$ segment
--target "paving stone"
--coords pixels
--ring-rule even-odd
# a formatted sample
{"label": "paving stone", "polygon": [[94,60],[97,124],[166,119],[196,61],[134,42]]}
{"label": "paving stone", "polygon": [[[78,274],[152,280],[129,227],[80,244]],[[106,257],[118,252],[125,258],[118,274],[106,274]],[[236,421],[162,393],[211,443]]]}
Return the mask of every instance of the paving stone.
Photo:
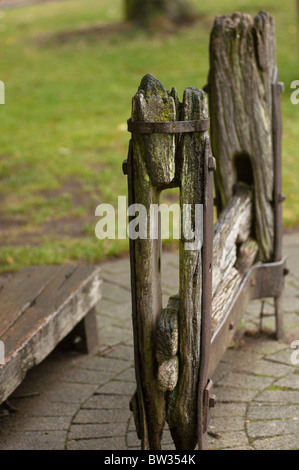
{"label": "paving stone", "polygon": [[247,403],[218,403],[218,401],[215,408],[211,410],[211,414],[212,418],[232,417],[241,417],[245,416],[247,407]]}
{"label": "paving stone", "polygon": [[295,331],[290,332],[294,334],[294,340],[299,339],[299,313],[287,312],[284,315],[284,331],[285,335],[289,336],[290,330],[295,330]]}
{"label": "paving stone", "polygon": [[274,385],[278,387],[288,388],[291,389],[295,389],[299,390],[299,375],[294,373],[292,374],[290,374],[274,382]]}
{"label": "paving stone", "polygon": [[1,435],[0,440],[0,450],[64,450],[65,446],[66,432],[60,431],[50,431],[44,432],[38,431],[40,432],[16,432],[5,436]]}
{"label": "paving stone", "polygon": [[262,359],[262,353],[259,353],[256,348],[254,352],[250,349],[232,348],[227,350],[223,357],[223,362],[231,363],[234,367],[234,369],[238,369],[242,370],[242,368],[247,368],[249,364],[253,364]]}
{"label": "paving stone", "polygon": [[210,450],[212,450],[230,448],[246,446],[246,448],[249,444],[248,439],[245,432],[243,431],[239,431],[237,432],[227,432],[222,434],[220,438],[216,439],[209,436],[208,441],[208,445]]}
{"label": "paving stone", "polygon": [[291,355],[294,350],[290,349],[292,348],[287,348],[287,349],[276,352],[270,355],[267,355],[267,360],[284,364],[289,366],[293,366],[291,360]]}
{"label": "paving stone", "polygon": [[[286,349],[286,345],[283,341],[279,341],[271,339],[270,337],[265,337],[267,338],[259,338],[258,341],[258,347],[259,353],[260,353],[266,356],[269,355],[273,354],[281,350],[285,350]],[[256,341],[254,338],[253,346],[254,348],[254,342],[256,347]]]}
{"label": "paving stone", "polygon": [[19,419],[17,426],[23,430],[21,431],[60,431],[67,430],[69,426],[71,421],[70,417],[59,417],[28,417],[21,421],[21,423]]}
{"label": "paving stone", "polygon": [[299,301],[298,290],[292,286],[286,283],[284,289],[282,299],[283,297],[283,308],[284,312],[299,312]]}
{"label": "paving stone", "polygon": [[253,447],[249,446],[242,446],[238,447],[228,448],[221,449],[225,451],[226,450],[230,451],[232,450],[237,451],[241,451],[256,450]]}
{"label": "paving stone", "polygon": [[218,433],[234,431],[240,431],[244,430],[244,417],[242,416],[232,416],[228,417],[215,417],[211,418],[211,419],[208,430],[214,432]]}
{"label": "paving stone", "polygon": [[295,418],[299,419],[299,407],[296,405],[283,405],[277,404],[279,405],[260,404],[252,403],[250,406],[246,416],[246,420],[257,420],[278,419]]}
{"label": "paving stone", "polygon": [[101,264],[101,268],[104,273],[108,272],[114,274],[118,275],[120,273],[128,273],[130,270],[130,265],[129,256],[125,258],[120,260],[104,262]]}
{"label": "paving stone", "polygon": [[129,304],[131,303],[131,293],[129,290],[121,288],[118,286],[114,285],[110,283],[103,283],[102,288],[103,296],[102,298],[118,305]]}
{"label": "paving stone", "polygon": [[269,420],[259,421],[247,423],[247,433],[249,437],[254,439],[262,437],[267,437],[280,435],[285,434],[297,434],[299,440],[299,420],[289,419],[283,420]]}
{"label": "paving stone", "polygon": [[74,424],[71,426],[68,438],[69,440],[76,439],[86,439],[104,437],[113,437],[111,436],[121,437],[125,435],[126,427],[126,423],[108,423],[104,424]]}
{"label": "paving stone", "polygon": [[226,375],[223,379],[219,381],[217,385],[222,386],[220,385],[227,386],[231,385],[235,388],[261,390],[266,388],[273,382],[273,378],[264,377],[256,376],[251,375],[242,373],[231,372]]}
{"label": "paving stone", "polygon": [[51,388],[53,389],[47,391],[47,395],[51,401],[57,401],[67,403],[81,403],[85,401],[87,397],[91,396],[96,389],[97,389],[97,385],[70,383],[62,382],[58,384],[57,383],[56,388]]}
{"label": "paving stone", "polygon": [[276,436],[269,439],[258,439],[253,442],[253,447],[257,450],[299,450],[299,440],[298,435]]}
{"label": "paving stone", "polygon": [[282,364],[277,363],[267,360],[263,359],[253,363],[248,362],[247,364],[243,364],[242,369],[239,369],[245,372],[270,377],[279,378],[284,376],[294,371],[293,367]]}
{"label": "paving stone", "polygon": [[221,379],[225,377],[227,373],[231,371],[233,369],[233,365],[234,364],[221,361],[218,365],[213,375],[212,380],[214,384],[217,384]]}
{"label": "paving stone", "polygon": [[85,369],[102,371],[110,373],[117,374],[127,369],[128,365],[126,361],[110,358],[109,355],[105,357],[101,357],[95,356],[90,358],[85,362],[84,367]]}
{"label": "paving stone", "polygon": [[131,367],[117,375],[117,379],[119,380],[131,382],[135,383],[136,382],[135,375],[135,370],[132,365],[132,367]]}
{"label": "paving stone", "polygon": [[217,386],[215,387],[214,388],[214,392],[216,396],[217,401],[224,402],[249,402],[256,396],[257,392],[256,390],[248,390],[235,388],[231,387]]}
{"label": "paving stone", "polygon": [[132,363],[133,363],[134,359],[134,352],[133,348],[129,345],[122,344],[118,344],[109,354],[110,359],[111,358],[116,358],[124,361],[128,361]]}
{"label": "paving stone", "polygon": [[82,409],[110,409],[117,410],[122,409],[129,410],[130,397],[121,395],[110,395],[101,394],[97,395],[94,395],[91,397],[82,405]]}
{"label": "paving stone", "polygon": [[17,415],[42,416],[56,417],[63,416],[73,416],[78,408],[78,403],[67,403],[51,402],[43,397],[37,395],[37,397],[17,399],[10,398],[10,402],[14,407],[18,409]]}
{"label": "paving stone", "polygon": [[127,270],[122,272],[117,272],[117,276],[116,277],[115,273],[107,269],[106,270],[102,270],[102,278],[105,283],[111,283],[116,285],[127,290],[129,290],[128,289],[130,285],[130,270],[129,265]]}
{"label": "paving stone", "polygon": [[92,409],[94,410],[81,409],[78,413],[73,420],[73,424],[87,424],[85,423],[92,424],[97,423],[101,424],[106,423],[126,423],[130,415],[129,409],[125,410],[113,409],[100,410]]}
{"label": "paving stone", "polygon": [[262,393],[255,397],[254,401],[261,402],[277,403],[290,404],[299,404],[299,392],[297,391],[291,391],[271,390],[267,390],[262,392],[260,392]]}
{"label": "paving stone", "polygon": [[137,386],[133,383],[125,382],[115,380],[111,380],[111,381],[96,390],[102,394],[115,395],[122,395],[131,397],[135,391],[136,387]]}
{"label": "paving stone", "polygon": [[82,384],[95,384],[99,385],[104,384],[116,375],[114,372],[91,370],[76,369],[63,376],[64,381],[66,382]]}
{"label": "paving stone", "polygon": [[103,345],[111,346],[116,344],[120,342],[124,342],[132,338],[132,332],[123,328],[121,328],[113,326],[109,326],[99,330],[100,346]]}
{"label": "paving stone", "polygon": [[70,450],[126,450],[125,440],[124,437],[112,437],[110,438],[87,439],[73,440],[67,442],[67,449]]}
{"label": "paving stone", "polygon": [[139,440],[137,436],[136,431],[131,431],[127,433],[126,439],[127,445],[129,449],[135,448],[140,449],[141,445],[141,441]]}
{"label": "paving stone", "polygon": [[[123,303],[117,303],[108,299],[102,298],[100,302],[96,305],[96,312],[99,318],[100,319],[101,319],[101,315],[106,315],[104,316],[109,317],[114,320],[121,320],[119,319],[124,318],[127,316],[131,309],[131,301],[130,301]],[[99,322],[98,325],[101,326],[101,322]]]}

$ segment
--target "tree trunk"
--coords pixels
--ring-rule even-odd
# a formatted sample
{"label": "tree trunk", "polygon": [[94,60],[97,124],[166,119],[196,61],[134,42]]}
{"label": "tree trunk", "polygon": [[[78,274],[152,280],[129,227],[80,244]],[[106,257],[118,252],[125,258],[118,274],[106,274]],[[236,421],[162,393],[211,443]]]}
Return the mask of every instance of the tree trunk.
{"label": "tree trunk", "polygon": [[128,21],[132,21],[144,25],[149,23],[159,17],[166,17],[173,21],[177,21],[191,18],[194,14],[194,9],[191,0],[125,0],[125,19]]}

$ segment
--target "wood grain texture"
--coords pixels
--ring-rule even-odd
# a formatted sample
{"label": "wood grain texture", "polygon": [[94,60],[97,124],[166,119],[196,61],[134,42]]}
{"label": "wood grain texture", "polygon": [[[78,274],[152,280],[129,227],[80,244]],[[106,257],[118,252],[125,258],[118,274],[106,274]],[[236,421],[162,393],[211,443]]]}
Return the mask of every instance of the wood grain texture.
{"label": "wood grain texture", "polygon": [[[144,431],[143,448],[160,449],[163,429],[165,423],[166,409],[165,397],[159,386],[157,373],[158,363],[156,357],[156,343],[155,339],[158,319],[162,310],[162,300],[160,266],[161,248],[159,218],[150,217],[152,204],[159,204],[160,190],[175,179],[175,150],[176,136],[164,134],[142,135],[134,132],[132,136],[133,156],[133,170],[134,202],[143,205],[146,210],[146,221],[147,232],[145,237],[134,240],[136,309],[136,319],[138,344],[134,346],[138,349],[141,384],[145,412],[142,418]],[[148,74],[142,80],[137,93],[134,97],[132,103],[132,122],[163,122],[176,120],[176,107],[175,100],[152,75]],[[151,236],[150,226],[157,235],[156,239]]]}
{"label": "wood grain texture", "polygon": [[[101,283],[100,268],[91,266],[62,266],[33,301],[1,337],[5,345],[5,357],[4,364],[0,366],[1,381],[0,386],[0,403],[5,400],[23,380],[28,370],[35,365],[40,363],[55,347],[84,317],[95,305],[101,298],[100,287]],[[50,278],[53,273],[53,267],[49,266],[39,267],[42,271],[48,271]],[[30,272],[30,268],[25,268],[15,275],[26,279],[26,270]],[[31,276],[28,275],[28,289],[31,289]]]}
{"label": "wood grain texture", "polygon": [[221,214],[214,227],[213,244],[213,267],[212,296],[214,296],[223,280],[237,261],[237,244],[244,242],[251,236],[253,219],[252,214],[252,194],[250,190],[244,186],[239,186],[225,209]]}
{"label": "wood grain texture", "polygon": [[231,16],[217,16],[211,33],[210,48],[209,97],[211,119],[212,150],[217,162],[216,181],[220,210],[224,209],[232,195],[234,184],[238,181],[243,181],[254,187],[255,235],[259,245],[259,255],[262,260],[271,260],[274,240],[274,224],[272,203],[274,178],[273,169],[272,126],[272,106],[271,85],[276,65],[274,18],[262,10],[255,18],[243,13],[236,13]]}
{"label": "wood grain texture", "polygon": [[[179,332],[179,376],[178,383],[173,392],[169,393],[167,403],[167,420],[173,440],[177,449],[193,449],[197,442],[197,399],[198,377],[200,356],[199,352],[201,320],[202,285],[202,258],[200,249],[186,250],[185,243],[189,241],[186,235],[186,222],[190,223],[192,231],[195,232],[195,204],[204,204],[203,170],[205,150],[205,140],[207,132],[187,134],[181,135],[180,150],[180,199],[181,211],[186,203],[192,208],[189,221],[181,217],[180,264],[180,302],[178,328]],[[207,97],[203,91],[193,88],[187,88],[184,93],[182,107],[182,120],[208,119],[208,108]]]}
{"label": "wood grain texture", "polygon": [[18,272],[10,281],[5,284],[0,293],[0,300],[1,312],[0,316],[1,320],[0,325],[0,339],[4,334],[35,300],[38,296],[47,286],[56,275],[62,270],[61,266],[49,266],[45,268],[38,266],[31,266]]}

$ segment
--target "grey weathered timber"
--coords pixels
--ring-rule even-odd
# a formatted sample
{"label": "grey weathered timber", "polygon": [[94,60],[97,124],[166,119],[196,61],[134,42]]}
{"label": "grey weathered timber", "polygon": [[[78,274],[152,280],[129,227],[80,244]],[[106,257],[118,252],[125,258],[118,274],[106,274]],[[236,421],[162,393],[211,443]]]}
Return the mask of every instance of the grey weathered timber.
{"label": "grey weathered timber", "polygon": [[[202,268],[201,245],[197,249],[187,250],[185,245],[188,241],[186,226],[184,223],[191,222],[191,229],[195,233],[195,204],[203,205],[204,199],[203,173],[206,138],[207,132],[195,133],[182,135],[180,145],[180,201],[181,211],[187,203],[192,209],[189,220],[181,216],[180,263],[180,303],[178,327],[179,335],[179,344],[180,372],[177,387],[168,395],[167,410],[167,419],[171,433],[177,449],[193,449],[197,442],[197,400],[198,378],[200,355],[200,339],[202,296]],[[187,88],[184,93],[182,108],[183,120],[204,119],[208,118],[208,105],[205,93],[194,88]]]}
{"label": "grey weathered timber", "polygon": [[[279,94],[282,88],[278,80],[275,58],[274,19],[263,10],[253,19],[248,15],[237,13],[228,17],[217,17],[211,35],[211,66],[208,89],[210,98],[213,149],[217,162],[216,197],[219,218],[213,227],[213,175],[215,160],[211,154],[207,127],[209,121],[207,99],[203,91],[191,87],[186,89],[181,104],[174,88],[169,92],[151,75],[145,76],[133,101],[132,116],[127,125],[132,136],[127,167],[130,203],[141,203],[146,209],[146,227],[139,228],[138,238],[131,242],[131,274],[137,391],[131,401],[138,435],[142,441],[142,448],[159,449],[165,420],[168,425],[177,450],[206,449],[209,409],[215,405],[211,376],[237,330],[239,322],[250,300],[272,296],[275,300],[276,330],[277,338],[283,334],[281,297],[286,269],[281,253],[282,222],[281,163],[281,114]],[[181,207],[179,254],[180,285],[178,295],[170,297],[166,308],[162,308],[160,271],[161,259],[160,220],[150,212],[150,204],[159,204],[160,191],[179,186]]]}
{"label": "grey weathered timber", "polygon": [[[134,203],[142,204],[146,211],[145,221],[146,227],[144,237],[135,239],[133,248],[135,259],[134,273],[135,281],[136,323],[138,339],[138,349],[140,380],[139,387],[141,391],[145,412],[141,422],[142,444],[143,448],[159,449],[166,415],[165,396],[158,383],[155,338],[157,324],[162,308],[162,298],[160,277],[161,253],[161,243],[159,229],[159,217],[151,217],[150,205],[159,203],[160,190],[175,180],[175,135],[159,134],[148,135],[133,133],[132,138],[132,172],[134,188]],[[138,122],[147,121],[151,122],[176,121],[176,106],[174,98],[167,93],[162,84],[151,75],[146,75],[141,82],[138,92],[134,97],[132,103],[132,122]],[[157,238],[150,236],[151,227]]]}
{"label": "grey weathered timber", "polygon": [[244,186],[238,186],[234,195],[230,200],[226,207],[222,212],[214,227],[213,240],[213,284],[212,291],[214,296],[220,284],[237,261],[237,245],[247,240],[251,234],[253,220],[252,209],[252,192]]}
{"label": "grey weathered timber", "polygon": [[259,246],[259,257],[265,261],[272,260],[274,247],[273,187],[274,183],[272,135],[272,95],[271,86],[276,66],[274,18],[262,10],[253,20],[251,16],[243,13],[236,13],[231,16],[217,16],[211,33],[210,50],[209,97],[211,120],[212,149],[217,162],[216,178],[218,203],[221,210],[226,206],[233,193],[234,184],[239,180],[255,186],[254,199],[255,221],[255,233]]}
{"label": "grey weathered timber", "polygon": [[[72,331],[74,327],[88,315],[85,327],[90,322],[94,324],[92,309],[101,297],[100,290],[101,280],[99,267],[90,266],[32,266],[21,270],[2,288],[0,307],[1,331],[0,338],[5,347],[5,357],[3,362],[0,366],[0,402],[4,401],[15,389],[21,382],[30,368],[39,363],[54,349],[56,345]],[[93,347],[96,339],[93,335]],[[2,302],[4,307],[2,311]]]}
{"label": "grey weathered timber", "polygon": [[[128,172],[133,177],[129,184],[133,193],[131,203],[142,204],[146,209],[146,234],[139,231],[139,236],[132,244],[134,269],[133,276],[133,324],[137,330],[135,340],[137,368],[137,392],[132,401],[132,407],[143,448],[159,449],[164,424],[167,420],[177,448],[187,449],[195,446],[197,441],[197,390],[198,384],[201,299],[201,246],[186,250],[185,243],[194,243],[194,234],[187,232],[187,221],[193,233],[195,228],[195,205],[204,203],[204,188],[199,184],[203,177],[203,162],[206,146],[208,112],[206,94],[194,88],[186,88],[181,105],[174,87],[169,93],[165,90],[162,84],[151,75],[147,75],[142,79],[138,92],[133,98],[132,113],[129,128],[132,132],[132,150]],[[151,204],[158,204],[160,193],[164,188],[180,186],[181,206],[189,204],[191,209],[188,220],[181,213],[181,231],[184,235],[180,242],[180,296],[170,297],[167,309],[162,309],[160,270],[161,245],[159,219],[150,210]],[[190,121],[202,131],[178,134],[168,133],[144,132],[151,123],[173,122]],[[139,123],[149,123],[147,127]],[[154,232],[157,236],[151,239]]]}

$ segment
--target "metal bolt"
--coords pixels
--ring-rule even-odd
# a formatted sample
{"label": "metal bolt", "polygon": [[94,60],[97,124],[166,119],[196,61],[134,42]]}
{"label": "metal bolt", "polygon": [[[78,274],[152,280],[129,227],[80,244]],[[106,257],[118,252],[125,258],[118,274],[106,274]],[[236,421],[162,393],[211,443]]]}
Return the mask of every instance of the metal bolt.
{"label": "metal bolt", "polygon": [[128,162],[126,158],[123,162],[122,166],[123,174],[126,175],[128,174]]}
{"label": "metal bolt", "polygon": [[217,402],[216,397],[213,393],[209,399],[209,408],[214,408]]}
{"label": "metal bolt", "polygon": [[216,169],[216,159],[212,156],[211,155],[208,159],[208,169],[212,171],[215,171]]}
{"label": "metal bolt", "polygon": [[277,83],[278,87],[279,93],[282,93],[280,94],[284,93],[285,89],[284,83],[283,82],[279,82]]}
{"label": "metal bolt", "polygon": [[278,197],[278,202],[282,203],[283,202],[286,200],[286,194],[285,196],[282,192]]}
{"label": "metal bolt", "polygon": [[234,328],[234,323],[232,320],[229,325],[229,330],[233,330]]}

